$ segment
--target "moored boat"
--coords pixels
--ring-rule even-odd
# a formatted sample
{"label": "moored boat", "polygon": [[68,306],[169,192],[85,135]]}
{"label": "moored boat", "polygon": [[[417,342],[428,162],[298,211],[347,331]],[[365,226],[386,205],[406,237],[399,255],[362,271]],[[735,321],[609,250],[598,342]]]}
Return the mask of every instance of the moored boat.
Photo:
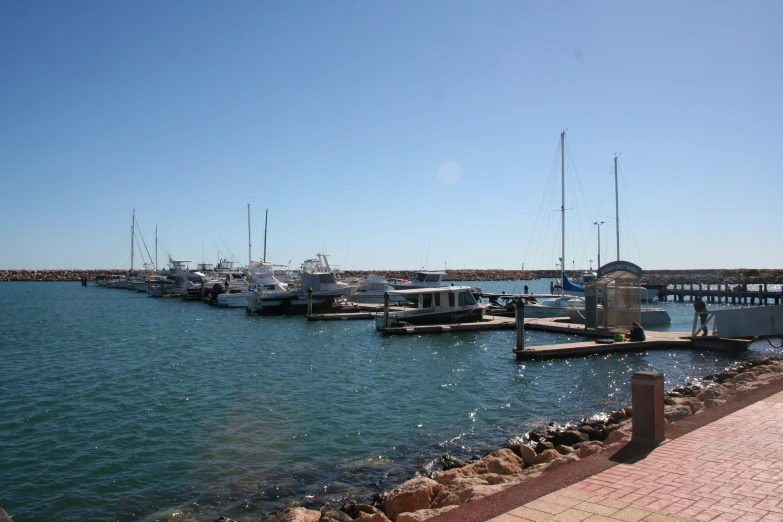
{"label": "moored boat", "polygon": [[476,322],[483,319],[488,305],[476,301],[471,286],[445,286],[436,288],[397,290],[389,292],[390,296],[399,296],[405,299],[407,303],[414,303],[415,307],[407,305],[400,311],[389,312],[387,317],[385,312],[376,317],[376,325],[378,329],[389,327],[410,325],[449,324]]}

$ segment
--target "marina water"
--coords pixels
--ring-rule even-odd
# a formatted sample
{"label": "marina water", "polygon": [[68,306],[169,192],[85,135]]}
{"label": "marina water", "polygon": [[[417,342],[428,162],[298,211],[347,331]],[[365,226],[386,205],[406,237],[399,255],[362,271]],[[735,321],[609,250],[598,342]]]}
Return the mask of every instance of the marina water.
{"label": "marina water", "polygon": [[[638,370],[665,371],[667,390],[720,370],[736,361],[779,352],[763,341],[741,355],[675,350],[519,363],[513,357],[514,331],[475,332],[383,337],[370,321],[308,322],[302,317],[256,317],[237,309],[220,309],[177,299],[150,299],[144,294],[69,283],[5,283],[0,286],[2,380],[0,386],[0,505],[17,521],[62,521],[213,520],[222,515],[239,520],[258,520],[293,503],[317,509],[328,502],[338,506],[349,497],[363,502],[420,472],[426,473],[443,453],[465,459],[502,447],[505,442],[541,424],[574,422],[630,404],[630,376]],[[535,292],[548,292],[548,281],[474,282],[488,292],[520,292],[525,283]],[[668,303],[672,330],[690,331],[694,311],[689,303]],[[527,331],[528,345],[575,341],[580,338]]]}

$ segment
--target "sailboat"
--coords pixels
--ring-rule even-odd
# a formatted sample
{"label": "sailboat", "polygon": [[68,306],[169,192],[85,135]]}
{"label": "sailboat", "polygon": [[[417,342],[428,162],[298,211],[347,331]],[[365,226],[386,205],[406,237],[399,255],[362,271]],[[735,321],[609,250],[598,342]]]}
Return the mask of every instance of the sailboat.
{"label": "sailboat", "polygon": [[[640,320],[642,326],[647,326],[667,324],[671,324],[671,318],[665,308],[641,307]],[[616,225],[616,237],[617,261],[620,261],[619,209],[619,195],[617,177],[617,156],[614,156],[614,165],[615,199]],[[581,324],[585,324],[585,306],[583,305],[571,307],[567,312],[572,323]],[[598,325],[604,323],[603,312],[603,306],[599,304],[596,311]],[[648,301],[647,289],[641,288],[640,297],[641,301]],[[563,283],[565,288],[567,280],[565,278]],[[600,263],[600,250],[599,252],[599,265]]]}
{"label": "sailboat", "polygon": [[525,317],[540,318],[566,316],[569,308],[579,305],[583,305],[585,288],[570,281],[565,271],[565,173],[564,148],[565,130],[560,134],[561,166],[561,255],[560,262],[562,287],[561,285],[560,296],[556,298],[537,300],[533,298],[526,299],[525,308]]}
{"label": "sailboat", "polygon": [[238,307],[247,308],[250,296],[257,297],[263,291],[273,291],[284,292],[288,289],[288,285],[279,281],[274,274],[274,265],[266,260],[266,252],[268,221],[268,209],[266,209],[263,260],[252,262],[252,247],[250,221],[250,207],[248,203],[248,220],[249,262],[248,267],[244,271],[244,277],[249,284],[242,292],[228,292],[217,295],[216,304],[222,307]]}

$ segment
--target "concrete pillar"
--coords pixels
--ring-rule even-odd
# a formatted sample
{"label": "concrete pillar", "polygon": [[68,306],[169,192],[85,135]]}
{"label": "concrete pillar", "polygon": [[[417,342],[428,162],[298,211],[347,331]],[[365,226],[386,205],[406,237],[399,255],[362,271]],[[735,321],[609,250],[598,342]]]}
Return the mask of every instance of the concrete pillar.
{"label": "concrete pillar", "polygon": [[643,371],[634,373],[631,380],[632,390],[632,406],[633,410],[632,423],[632,441],[644,444],[655,445],[660,444],[664,439],[665,420],[664,415],[664,373]]}

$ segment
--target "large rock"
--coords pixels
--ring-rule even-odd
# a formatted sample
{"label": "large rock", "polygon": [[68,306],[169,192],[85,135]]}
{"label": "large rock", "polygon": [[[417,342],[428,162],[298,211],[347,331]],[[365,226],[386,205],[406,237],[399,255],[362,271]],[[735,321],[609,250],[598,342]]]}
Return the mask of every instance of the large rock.
{"label": "large rock", "polygon": [[673,406],[664,406],[664,417],[667,421],[672,422],[676,422],[685,418],[693,414],[690,407],[683,405],[677,405]]}
{"label": "large rock", "polygon": [[353,501],[349,501],[342,506],[342,510],[349,514],[353,519],[357,519],[363,514],[373,516],[379,514],[384,515],[380,510],[375,507],[371,505],[365,504],[359,504]]}
{"label": "large rock", "polygon": [[396,522],[422,522],[446,512],[457,508],[457,505],[451,505],[436,509],[426,509],[411,513],[403,513],[398,517]]}
{"label": "large rock", "polygon": [[[561,445],[566,446],[572,446],[581,442],[589,441],[589,436],[583,432],[573,429],[571,430],[567,430],[553,435],[551,439],[552,444],[556,447]],[[625,416],[623,412],[623,419]]]}
{"label": "large rock", "polygon": [[524,461],[511,450],[507,448],[505,448],[488,455],[479,461],[459,469],[450,470],[440,473],[437,478],[440,484],[447,485],[457,478],[484,474],[485,473],[494,473],[500,475],[511,475],[519,473],[523,470],[525,465]]}
{"label": "large rock", "polygon": [[724,386],[720,385],[716,385],[706,389],[702,391],[697,395],[697,399],[703,402],[707,401],[709,399],[716,399],[729,394],[728,390]]}
{"label": "large rock", "polygon": [[420,477],[410,480],[395,488],[390,492],[385,502],[385,508],[387,516],[394,522],[401,513],[410,512],[430,508],[431,502],[443,486],[437,482],[427,477]]}
{"label": "large rock", "polygon": [[526,466],[533,466],[536,455],[536,451],[532,448],[522,444],[519,448],[522,458]]}
{"label": "large rock", "polygon": [[436,509],[451,505],[462,505],[501,491],[511,485],[511,483],[494,485],[475,484],[471,479],[457,478],[446,488],[442,489],[432,502],[432,507]]}
{"label": "large rock", "polygon": [[691,411],[691,414],[694,414],[703,409],[703,403],[699,400],[693,397],[687,397],[685,398],[677,399],[676,404],[688,407]]}
{"label": "large rock", "polygon": [[12,520],[8,514],[6,514],[8,513],[1,508],[0,509],[0,522],[12,522]]}
{"label": "large rock", "polygon": [[584,425],[579,428],[579,431],[587,435],[591,441],[599,441],[604,439],[605,435],[603,430],[590,425]]}
{"label": "large rock", "polygon": [[321,517],[321,511],[314,511],[303,508],[286,508],[286,510],[276,515],[271,522],[318,522]]}
{"label": "large rock", "polygon": [[539,454],[538,454],[534,460],[534,464],[548,463],[556,459],[561,458],[561,454],[557,451],[553,449],[549,449]]}
{"label": "large rock", "polygon": [[322,512],[321,522],[352,522],[353,519],[347,514],[341,511],[329,510]]}
{"label": "large rock", "polygon": [[615,430],[609,434],[604,442],[605,445],[608,445],[629,440],[630,440],[630,435],[626,431],[620,430]]}
{"label": "large rock", "polygon": [[591,455],[599,452],[603,447],[603,443],[596,441],[590,441],[580,444],[577,455],[581,458],[584,458]]}
{"label": "large rock", "polygon": [[548,472],[552,471],[566,464],[573,462],[579,461],[580,459],[577,454],[573,453],[571,454],[565,455],[557,459],[552,461],[547,467],[544,471]]}
{"label": "large rock", "polygon": [[755,376],[750,372],[745,372],[737,375],[730,380],[731,383],[734,384],[742,383],[753,380]]}
{"label": "large rock", "polygon": [[364,512],[361,512],[355,520],[365,522],[391,522],[390,519],[381,512],[373,513],[372,514]]}

